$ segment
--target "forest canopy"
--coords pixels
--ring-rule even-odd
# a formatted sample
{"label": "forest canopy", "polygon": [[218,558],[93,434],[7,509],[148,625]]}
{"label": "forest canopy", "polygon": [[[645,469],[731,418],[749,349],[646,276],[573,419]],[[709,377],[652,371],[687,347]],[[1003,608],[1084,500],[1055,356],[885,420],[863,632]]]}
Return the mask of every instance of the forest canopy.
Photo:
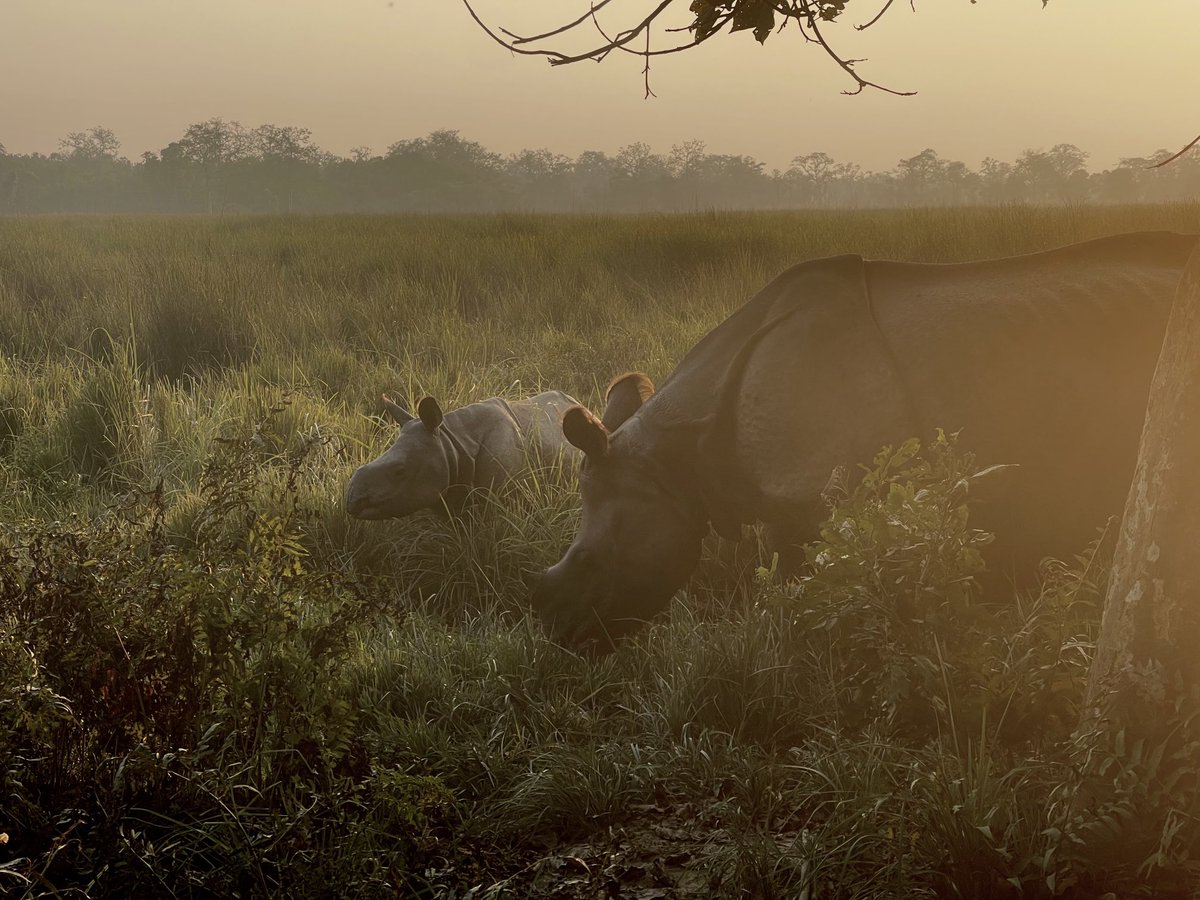
{"label": "forest canopy", "polygon": [[750,155],[711,152],[701,140],[680,141],[664,153],[638,141],[611,153],[589,149],[573,158],[541,147],[502,155],[449,129],[395,142],[380,153],[362,146],[341,157],[317,147],[308,128],[265,124],[252,129],[220,118],[194,124],[163,149],[128,160],[114,131],[100,126],[66,135],[55,153],[11,154],[0,143],[0,214],[75,212],[182,213],[592,211],[682,211],[704,209],[854,208],[921,206],[1172,202],[1200,198],[1200,153],[1194,149],[1170,166],[1149,168],[1172,154],[1166,148],[1122,159],[1109,169],[1090,170],[1088,152],[1070,143],[1027,149],[1011,162],[986,157],[976,169],[926,147],[884,171],[871,171],[813,148],[798,148],[786,169],[770,169]]}

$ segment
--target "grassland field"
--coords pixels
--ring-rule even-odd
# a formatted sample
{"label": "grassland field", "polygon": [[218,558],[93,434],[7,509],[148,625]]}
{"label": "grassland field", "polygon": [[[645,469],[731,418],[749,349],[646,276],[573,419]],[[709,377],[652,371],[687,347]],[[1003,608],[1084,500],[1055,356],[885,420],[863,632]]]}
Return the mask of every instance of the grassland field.
{"label": "grassland field", "polygon": [[[13,896],[704,897],[1078,896],[1185,883],[1200,858],[1179,836],[1138,832],[1134,805],[1097,821],[1069,821],[1074,718],[1098,620],[1104,565],[1089,552],[1046,568],[1046,587],[1022,598],[982,598],[965,585],[983,537],[928,514],[912,485],[930,485],[937,504],[958,508],[951,486],[965,463],[951,451],[889,460],[833,514],[863,527],[830,531],[823,548],[843,560],[799,586],[779,583],[753,535],[737,547],[712,539],[698,573],[667,616],[605,658],[583,658],[549,643],[525,609],[531,578],[560,556],[578,519],[573,475],[549,468],[477,502],[458,520],[423,514],[398,522],[348,519],[341,498],[350,471],[385,448],[393,430],[379,415],[382,392],[411,404],[431,393],[446,407],[558,388],[597,408],[612,374],[638,368],[660,382],[700,337],[791,263],[836,253],[941,262],[1009,255],[1133,229],[1200,231],[1200,205],[612,216],[0,218],[0,892]],[[901,526],[880,526],[880,485],[907,489]],[[915,631],[895,601],[908,590],[926,615]],[[1084,831],[1117,848],[1100,859],[1080,855]]]}

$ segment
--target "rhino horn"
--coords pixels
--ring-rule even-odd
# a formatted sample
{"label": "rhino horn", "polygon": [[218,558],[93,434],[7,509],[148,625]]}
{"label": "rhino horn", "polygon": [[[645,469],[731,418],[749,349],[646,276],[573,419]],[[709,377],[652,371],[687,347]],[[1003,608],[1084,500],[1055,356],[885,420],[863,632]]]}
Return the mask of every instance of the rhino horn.
{"label": "rhino horn", "polygon": [[643,404],[654,394],[655,388],[648,376],[640,372],[631,372],[617,376],[610,384],[606,393],[606,408],[602,419],[604,427],[610,432],[614,431],[625,421],[640,409]]}
{"label": "rhino horn", "polygon": [[428,395],[419,402],[417,410],[418,415],[429,431],[433,432],[443,423],[443,413],[436,399]]}
{"label": "rhino horn", "polygon": [[392,400],[392,398],[385,394],[382,397],[383,406],[386,413],[398,424],[402,426],[414,418],[411,414]]}
{"label": "rhino horn", "polygon": [[569,442],[590,457],[599,457],[606,453],[608,446],[608,431],[602,422],[584,406],[579,405],[569,408],[564,414],[562,422],[563,432]]}

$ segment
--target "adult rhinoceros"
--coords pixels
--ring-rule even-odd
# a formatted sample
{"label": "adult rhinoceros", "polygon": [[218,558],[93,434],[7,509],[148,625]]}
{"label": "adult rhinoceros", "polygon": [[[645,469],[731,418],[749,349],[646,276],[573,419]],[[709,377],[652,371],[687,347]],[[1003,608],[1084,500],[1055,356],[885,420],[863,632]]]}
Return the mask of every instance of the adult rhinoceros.
{"label": "adult rhinoceros", "polygon": [[523,400],[509,402],[497,397],[474,403],[444,414],[434,397],[421,399],[416,417],[385,397],[385,409],[402,428],[392,445],[379,458],[356,469],[347,487],[346,506],[348,514],[361,519],[399,518],[426,508],[457,508],[473,490],[491,488],[526,469],[530,460],[550,463],[561,453],[574,460],[578,452],[563,440],[561,417],[578,402],[561,391],[547,391]]}
{"label": "adult rhinoceros", "polygon": [[584,452],[581,527],[563,559],[544,574],[533,601],[552,633],[568,643],[620,636],[663,608],[693,570],[709,523],[721,534],[736,536],[742,523],[764,522],[780,546],[810,537],[832,469],[870,460],[879,447],[914,436],[931,437],[935,427],[961,431],[961,442],[982,464],[1018,464],[994,476],[1001,495],[977,509],[977,522],[997,533],[1001,563],[1028,571],[1042,555],[1078,552],[1109,515],[1120,511],[1134,465],[1148,391],[1172,298],[1196,237],[1169,233],[1139,233],[1106,238],[1030,255],[963,264],[939,265],[867,260],[851,255],[805,262],[785,272],[693,347],[658,391],[640,374],[625,375],[611,385],[602,422],[581,406],[567,411],[562,424],[568,440]]}

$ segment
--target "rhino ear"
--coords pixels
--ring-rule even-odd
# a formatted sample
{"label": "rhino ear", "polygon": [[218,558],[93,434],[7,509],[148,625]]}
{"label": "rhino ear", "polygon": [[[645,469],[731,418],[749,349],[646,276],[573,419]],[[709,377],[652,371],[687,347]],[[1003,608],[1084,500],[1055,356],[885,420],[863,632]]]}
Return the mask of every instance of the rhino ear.
{"label": "rhino ear", "polygon": [[582,451],[589,457],[600,457],[608,451],[608,432],[603,424],[585,407],[578,405],[570,408],[563,415],[562,426],[564,435],[571,444]]}
{"label": "rhino ear", "polygon": [[406,424],[414,418],[413,416],[395,402],[385,393],[382,397],[383,406],[385,411],[398,425],[402,426]]}
{"label": "rhino ear", "polygon": [[615,377],[606,391],[606,409],[603,415],[603,424],[609,432],[614,431],[640,408],[654,393],[655,389],[653,383],[644,373],[632,372]]}
{"label": "rhino ear", "polygon": [[433,432],[442,424],[443,418],[443,413],[436,399],[428,395],[419,402],[417,411],[418,415],[429,431]]}

